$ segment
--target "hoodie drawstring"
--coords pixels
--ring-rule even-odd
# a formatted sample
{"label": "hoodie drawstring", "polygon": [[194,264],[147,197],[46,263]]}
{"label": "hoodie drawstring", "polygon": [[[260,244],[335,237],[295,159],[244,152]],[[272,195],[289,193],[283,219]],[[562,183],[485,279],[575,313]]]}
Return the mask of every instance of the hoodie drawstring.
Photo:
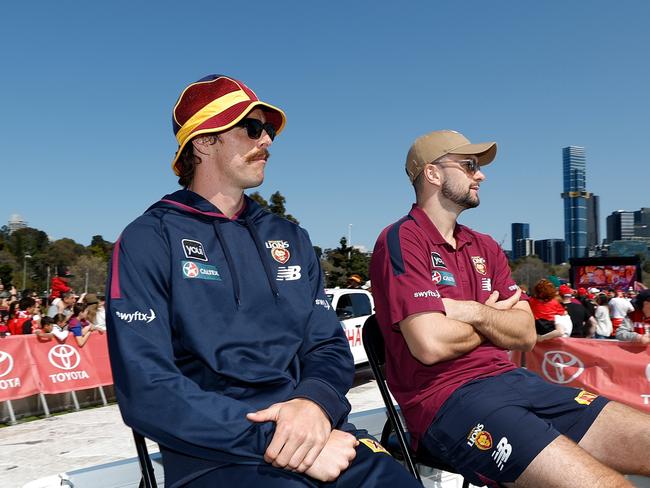
{"label": "hoodie drawstring", "polygon": [[245,218],[246,225],[252,237],[263,265],[268,281],[272,291],[275,298],[279,297],[279,290],[275,281],[273,277],[271,269],[267,260],[267,257],[256,229],[252,221],[248,215]]}
{"label": "hoodie drawstring", "polygon": [[215,230],[215,233],[222,247],[228,268],[229,268],[233,283],[233,286],[235,301],[238,308],[240,304],[240,286],[237,273],[235,269],[233,260],[225,238],[224,238],[220,228],[219,219],[213,221],[213,226]]}

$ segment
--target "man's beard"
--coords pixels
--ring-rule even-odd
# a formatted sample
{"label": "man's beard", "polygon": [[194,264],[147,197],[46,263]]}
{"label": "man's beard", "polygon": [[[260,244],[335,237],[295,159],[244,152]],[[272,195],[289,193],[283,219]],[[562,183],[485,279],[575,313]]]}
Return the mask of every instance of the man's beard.
{"label": "man's beard", "polygon": [[454,187],[446,181],[444,181],[441,190],[442,195],[457,205],[465,209],[474,208],[478,206],[480,202],[479,195],[473,196],[469,188],[464,192],[460,189]]}

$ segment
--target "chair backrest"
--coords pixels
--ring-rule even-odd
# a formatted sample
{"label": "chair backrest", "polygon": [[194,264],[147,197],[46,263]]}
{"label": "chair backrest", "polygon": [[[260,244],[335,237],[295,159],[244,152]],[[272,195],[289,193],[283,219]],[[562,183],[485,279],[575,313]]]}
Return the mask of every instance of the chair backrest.
{"label": "chair backrest", "polygon": [[[371,368],[379,389],[386,408],[388,418],[397,438],[401,450],[403,455],[405,466],[417,479],[421,481],[419,473],[416,467],[407,442],[405,431],[398,413],[392,401],[383,370],[385,363],[385,348],[384,339],[374,314],[373,313],[366,321],[363,327],[362,340]],[[382,444],[387,444],[386,436],[388,432],[385,428],[381,440]]]}
{"label": "chair backrest", "polygon": [[132,430],[142,477],[138,488],[157,488],[157,486],[153,466],[148,451],[144,437],[133,429]]}

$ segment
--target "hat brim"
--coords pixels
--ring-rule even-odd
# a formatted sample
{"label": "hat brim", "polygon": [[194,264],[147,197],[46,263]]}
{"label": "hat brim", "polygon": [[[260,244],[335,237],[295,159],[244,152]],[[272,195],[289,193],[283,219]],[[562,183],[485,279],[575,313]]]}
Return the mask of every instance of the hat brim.
{"label": "hat brim", "polygon": [[489,164],[495,159],[497,151],[497,146],[496,142],[489,142],[485,143],[467,144],[452,149],[447,152],[447,154],[472,155],[477,157],[479,165],[482,166]]}
{"label": "hat brim", "polygon": [[177,176],[180,175],[177,168],[178,159],[186,145],[195,137],[202,134],[217,133],[225,131],[233,127],[250,113],[254,108],[261,108],[266,114],[267,121],[273,125],[276,130],[276,135],[281,133],[286,123],[286,116],[282,110],[272,105],[259,101],[248,100],[235,104],[222,112],[208,119],[199,125],[179,147],[172,162],[172,169]]}

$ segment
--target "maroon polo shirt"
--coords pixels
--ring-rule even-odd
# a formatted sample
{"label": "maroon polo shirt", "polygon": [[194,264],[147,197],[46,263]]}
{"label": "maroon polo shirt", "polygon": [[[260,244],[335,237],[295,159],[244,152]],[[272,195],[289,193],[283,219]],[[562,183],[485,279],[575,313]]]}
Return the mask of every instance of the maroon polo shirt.
{"label": "maroon polo shirt", "polygon": [[399,322],[412,314],[423,312],[445,312],[442,298],[485,302],[493,290],[499,290],[499,300],[509,298],[518,288],[512,277],[506,257],[499,245],[490,237],[458,224],[455,229],[456,249],[447,243],[422,209],[414,204],[409,214],[382,231],[375,245],[370,270],[377,319],[386,342],[386,376],[390,387],[403,412],[415,446],[431,424],[437,411],[452,392],[468,381],[478,378],[492,376],[512,370],[516,367],[509,359],[507,351],[488,342],[457,358],[426,366],[412,356],[399,328]]}

